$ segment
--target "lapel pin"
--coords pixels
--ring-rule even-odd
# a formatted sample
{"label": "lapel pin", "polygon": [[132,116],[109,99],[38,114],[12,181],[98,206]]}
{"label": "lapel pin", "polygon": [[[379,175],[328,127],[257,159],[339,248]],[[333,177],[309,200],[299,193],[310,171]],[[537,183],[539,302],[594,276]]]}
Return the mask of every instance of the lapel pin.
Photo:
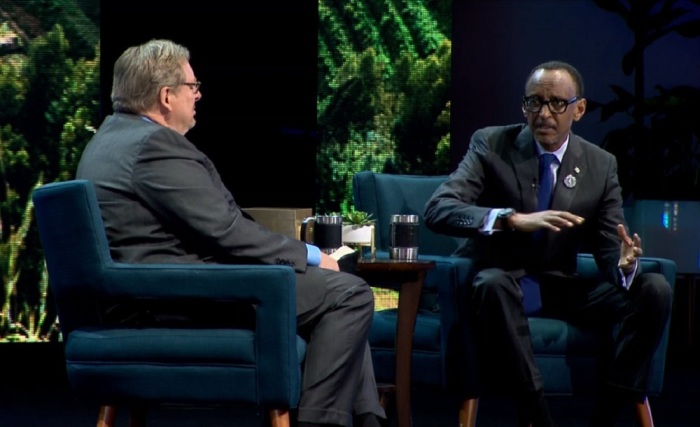
{"label": "lapel pin", "polygon": [[575,167],[574,170],[576,173],[580,173],[580,171],[579,167]]}
{"label": "lapel pin", "polygon": [[568,188],[572,188],[576,186],[577,182],[576,178],[572,175],[570,174],[566,176],[564,180],[564,185]]}

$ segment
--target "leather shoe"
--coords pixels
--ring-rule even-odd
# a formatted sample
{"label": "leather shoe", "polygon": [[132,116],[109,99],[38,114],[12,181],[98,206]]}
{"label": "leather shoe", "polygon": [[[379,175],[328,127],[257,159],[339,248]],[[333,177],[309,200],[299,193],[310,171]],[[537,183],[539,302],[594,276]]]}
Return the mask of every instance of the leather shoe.
{"label": "leather shoe", "polygon": [[594,427],[611,427],[615,425],[617,420],[625,405],[631,405],[638,401],[643,401],[643,397],[638,396],[637,393],[617,388],[608,385],[600,394],[590,422],[589,426]]}
{"label": "leather shoe", "polygon": [[543,390],[532,392],[527,392],[520,395],[517,402],[518,406],[518,427],[554,427],[555,425],[552,419],[547,402],[544,396]]}
{"label": "leather shoe", "polygon": [[365,413],[367,414],[362,414],[354,416],[353,423],[353,427],[384,427],[389,424],[382,422],[387,420],[381,419],[376,415],[372,413]]}

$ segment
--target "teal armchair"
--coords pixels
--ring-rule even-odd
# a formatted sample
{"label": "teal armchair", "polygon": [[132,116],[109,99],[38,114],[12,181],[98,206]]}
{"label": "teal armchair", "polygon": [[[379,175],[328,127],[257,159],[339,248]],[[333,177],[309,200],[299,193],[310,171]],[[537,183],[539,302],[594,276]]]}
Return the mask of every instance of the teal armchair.
{"label": "teal armchair", "polygon": [[[92,183],[82,180],[48,184],[35,190],[33,196],[41,242],[45,253],[50,289],[55,300],[64,346],[67,375],[74,392],[78,397],[100,406],[98,425],[108,427],[115,425],[118,407],[130,408],[130,425],[145,425],[148,407],[160,404],[209,405],[249,405],[267,409],[273,426],[289,426],[289,411],[299,403],[301,383],[301,363],[304,357],[305,343],[296,333],[295,273],[287,266],[129,264],[117,263],[112,260]],[[197,326],[173,325],[164,326],[142,325],[137,327],[109,321],[104,312],[115,302],[141,304],[214,304],[230,303],[251,308],[253,323]]]}
{"label": "teal armchair", "polygon": [[[456,394],[463,399],[459,417],[461,426],[471,427],[475,424],[479,393],[479,370],[466,305],[467,292],[475,273],[470,259],[450,257],[457,244],[455,238],[436,234],[427,229],[422,220],[419,232],[419,258],[436,260],[436,269],[427,272],[423,300],[423,308],[417,317],[412,364],[414,385],[419,386],[432,386]],[[583,395],[593,393],[597,386],[600,339],[594,332],[582,329],[561,320],[535,317],[529,319],[535,357],[544,379],[546,393],[552,395]],[[384,174],[365,171],[354,175],[353,186],[355,209],[372,213],[376,219],[376,244],[378,257],[388,257],[390,237],[389,222],[392,214],[418,214],[421,218],[426,203],[437,187],[448,176],[428,176]],[[376,312],[369,339],[377,378],[387,382],[393,379],[393,348],[396,323],[395,313],[391,311]],[[662,392],[669,333],[668,326],[653,359],[648,386],[648,394],[654,396]],[[667,259],[642,257],[642,270],[663,274],[673,288],[675,283],[676,267],[673,261]],[[591,277],[598,274],[595,262],[590,254],[579,254],[577,271],[581,276]],[[648,400],[636,408],[641,427],[649,427],[653,424]]]}
{"label": "teal armchair", "polygon": [[[464,400],[459,416],[461,425],[467,427],[474,425],[479,385],[477,359],[471,343],[471,331],[466,322],[462,302],[466,301],[467,283],[471,282],[475,273],[470,259],[449,256],[457,248],[458,239],[437,234],[427,229],[421,219],[419,226],[419,259],[435,261],[435,268],[427,271],[423,288],[423,293],[415,325],[412,359],[412,385],[458,396]],[[372,214],[375,219],[375,235],[376,257],[389,259],[390,233],[389,225],[392,214],[415,214],[422,218],[425,203],[445,177],[380,174],[369,172],[360,172],[353,177],[354,206],[356,210],[365,211]],[[369,339],[375,371],[377,382],[393,383],[395,374],[395,342],[397,315],[397,309],[376,311],[370,332]]]}

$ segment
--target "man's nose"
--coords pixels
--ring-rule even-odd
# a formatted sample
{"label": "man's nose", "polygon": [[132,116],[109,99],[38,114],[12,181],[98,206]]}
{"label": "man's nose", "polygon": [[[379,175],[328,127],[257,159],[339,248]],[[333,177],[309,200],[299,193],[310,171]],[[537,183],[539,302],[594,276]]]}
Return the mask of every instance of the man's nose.
{"label": "man's nose", "polygon": [[547,117],[552,116],[552,113],[550,109],[550,104],[548,103],[543,103],[543,104],[538,113],[539,116]]}

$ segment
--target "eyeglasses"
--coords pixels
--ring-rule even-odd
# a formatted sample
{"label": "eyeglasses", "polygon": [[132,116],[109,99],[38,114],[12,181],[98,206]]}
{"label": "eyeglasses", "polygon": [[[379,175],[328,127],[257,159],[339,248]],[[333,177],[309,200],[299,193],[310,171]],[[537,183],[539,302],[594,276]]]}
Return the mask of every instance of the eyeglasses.
{"label": "eyeglasses", "polygon": [[195,94],[199,92],[199,89],[201,85],[201,81],[197,81],[195,82],[184,82],[180,84],[183,85],[188,86],[193,90]]}
{"label": "eyeglasses", "polygon": [[545,104],[547,105],[551,113],[560,114],[564,113],[569,105],[580,99],[577,95],[568,100],[557,98],[551,98],[550,100],[546,101],[542,98],[538,96],[525,96],[523,99],[523,105],[525,110],[532,113],[539,113]]}

